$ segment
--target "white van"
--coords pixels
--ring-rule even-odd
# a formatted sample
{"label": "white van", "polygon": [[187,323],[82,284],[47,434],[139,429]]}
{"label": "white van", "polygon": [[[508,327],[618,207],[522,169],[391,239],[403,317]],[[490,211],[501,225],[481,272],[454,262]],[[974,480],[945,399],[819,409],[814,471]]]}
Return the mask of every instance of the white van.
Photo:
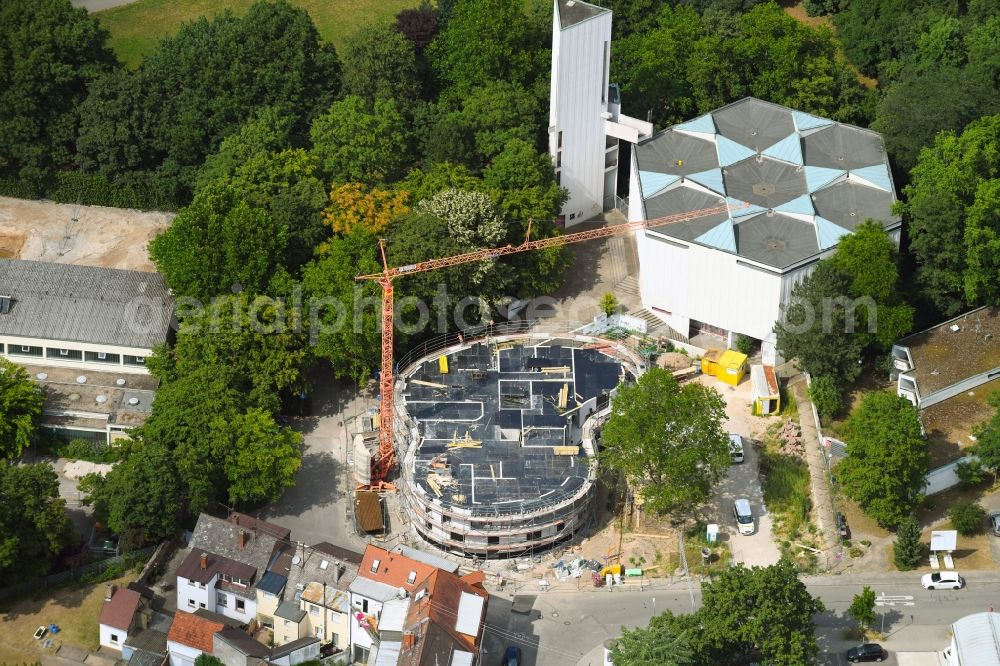
{"label": "white van", "polygon": [[737,434],[729,434],[729,451],[732,463],[744,463],[744,450],[742,437]]}
{"label": "white van", "polygon": [[741,535],[752,535],[755,530],[754,520],[749,501],[746,499],[738,499],[734,501],[734,514],[737,524],[738,530]]}

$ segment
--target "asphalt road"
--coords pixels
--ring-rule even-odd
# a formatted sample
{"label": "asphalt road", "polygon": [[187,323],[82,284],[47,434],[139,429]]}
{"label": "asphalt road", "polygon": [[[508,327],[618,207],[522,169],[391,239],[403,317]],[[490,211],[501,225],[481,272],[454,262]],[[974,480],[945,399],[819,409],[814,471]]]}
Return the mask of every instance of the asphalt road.
{"label": "asphalt road", "polygon": [[[535,597],[531,612],[527,615],[512,613],[510,599],[497,596],[491,598],[484,641],[484,665],[498,664],[507,645],[521,645],[526,666],[551,666],[571,664],[600,664],[600,647],[604,640],[619,635],[621,627],[645,625],[653,614],[667,609],[680,613],[689,612],[701,602],[697,586],[689,593],[685,585],[642,590],[598,589],[592,591],[540,593]],[[882,644],[891,652],[939,650],[947,646],[949,625],[962,616],[1000,606],[1000,581],[994,573],[972,573],[966,588],[956,591],[928,591],[921,588],[917,574],[892,574],[860,577],[834,576],[805,579],[810,591],[822,599],[828,611],[817,618],[817,635],[824,664],[845,664],[844,651],[856,643],[842,639],[843,631],[855,624],[844,615],[853,597],[867,584],[878,593],[877,611],[888,637]],[[886,664],[896,663],[894,656]]]}

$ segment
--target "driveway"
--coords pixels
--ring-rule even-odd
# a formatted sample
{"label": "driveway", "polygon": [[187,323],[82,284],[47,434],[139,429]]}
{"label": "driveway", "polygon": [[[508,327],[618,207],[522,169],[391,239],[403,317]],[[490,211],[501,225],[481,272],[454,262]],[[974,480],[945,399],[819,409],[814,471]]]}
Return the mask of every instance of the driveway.
{"label": "driveway", "polygon": [[[715,487],[712,503],[713,519],[719,524],[720,539],[727,540],[734,560],[749,566],[765,566],[776,563],[780,558],[780,552],[773,539],[771,518],[764,503],[758,468],[758,451],[749,441],[760,437],[768,420],[750,415],[750,382],[748,377],[737,387],[732,387],[707,376],[698,376],[698,381],[719,391],[726,402],[727,419],[724,426],[728,432],[743,435],[745,462],[731,465],[726,475]],[[757,528],[753,535],[743,536],[738,533],[733,513],[733,502],[740,498],[749,499]]]}
{"label": "driveway", "polygon": [[348,473],[345,458],[347,450],[347,434],[344,422],[352,417],[357,406],[357,390],[348,382],[335,381],[327,365],[320,365],[310,378],[313,384],[308,415],[293,420],[291,426],[303,434],[304,448],[301,467],[296,475],[296,483],[284,493],[281,499],[263,509],[260,517],[290,529],[293,539],[311,545],[324,541],[362,552],[365,544],[356,534],[350,512],[354,485]]}

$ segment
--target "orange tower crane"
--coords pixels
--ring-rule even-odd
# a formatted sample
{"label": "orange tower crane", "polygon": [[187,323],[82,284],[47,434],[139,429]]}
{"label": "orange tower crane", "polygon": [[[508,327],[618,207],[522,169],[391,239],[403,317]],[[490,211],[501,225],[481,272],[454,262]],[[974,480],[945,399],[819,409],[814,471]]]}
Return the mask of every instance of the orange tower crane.
{"label": "orange tower crane", "polygon": [[722,205],[648,220],[637,221],[537,240],[530,240],[531,226],[530,221],[525,241],[517,246],[509,245],[497,248],[477,250],[449,257],[432,259],[398,267],[390,267],[387,260],[384,239],[380,239],[380,250],[384,269],[380,273],[358,276],[356,280],[368,280],[376,282],[382,287],[381,312],[381,366],[380,377],[379,448],[377,457],[372,458],[370,484],[361,488],[378,490],[394,488],[386,479],[395,463],[393,435],[394,393],[394,282],[397,278],[414,273],[430,271],[482,260],[493,260],[504,256],[626,234],[638,230],[686,221],[715,214],[728,213],[734,208],[748,206],[744,204],[737,206]]}

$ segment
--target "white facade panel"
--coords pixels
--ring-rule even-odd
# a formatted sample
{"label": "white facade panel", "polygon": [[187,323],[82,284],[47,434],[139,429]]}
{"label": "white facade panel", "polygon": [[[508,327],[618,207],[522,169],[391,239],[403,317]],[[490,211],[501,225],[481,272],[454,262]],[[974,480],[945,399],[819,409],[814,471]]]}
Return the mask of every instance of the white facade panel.
{"label": "white facade panel", "polygon": [[[257,604],[255,599],[248,599],[226,591],[216,590],[215,597],[215,611],[223,615],[244,623],[249,623],[256,615]],[[239,602],[243,602],[243,611],[239,610]],[[225,600],[223,605],[222,600]]]}
{"label": "white facade panel", "polygon": [[197,657],[201,655],[201,651],[195,648],[178,643],[174,641],[168,641],[167,645],[169,656],[169,666],[193,666]]}
{"label": "white facade panel", "polygon": [[206,585],[200,585],[193,581],[177,575],[177,610],[193,613],[200,608],[215,612],[215,578]]}
{"label": "white facade panel", "polygon": [[691,243],[683,243],[674,239],[665,239],[652,232],[636,235],[640,267],[640,286],[643,305],[654,312],[682,334],[688,334],[684,323],[695,320],[759,339],[767,338],[779,316],[783,280],[781,275],[753,266],[734,255]]}
{"label": "white facade panel", "polygon": [[[147,358],[152,355],[152,349],[75,342],[4,335],[0,337],[0,344],[4,344],[3,355],[11,361],[16,363],[56,367],[65,367],[104,372],[140,374],[150,374],[145,365],[125,365],[124,356]],[[65,349],[83,352],[101,353],[118,355],[119,359],[117,363],[96,362],[50,357],[45,354],[46,349]],[[42,347],[44,356],[28,356],[10,352],[13,348],[15,352],[21,347]]]}
{"label": "white facade panel", "polygon": [[567,227],[603,212],[605,163],[605,117],[601,115],[607,111],[608,65],[610,52],[612,16],[610,12],[603,13],[564,29],[560,29],[557,9],[554,13],[550,113],[550,152],[558,166],[561,186],[569,191],[569,198],[563,208]]}
{"label": "white facade panel", "polygon": [[100,623],[99,628],[99,645],[117,650],[122,650],[124,643],[128,636],[126,631]]}

